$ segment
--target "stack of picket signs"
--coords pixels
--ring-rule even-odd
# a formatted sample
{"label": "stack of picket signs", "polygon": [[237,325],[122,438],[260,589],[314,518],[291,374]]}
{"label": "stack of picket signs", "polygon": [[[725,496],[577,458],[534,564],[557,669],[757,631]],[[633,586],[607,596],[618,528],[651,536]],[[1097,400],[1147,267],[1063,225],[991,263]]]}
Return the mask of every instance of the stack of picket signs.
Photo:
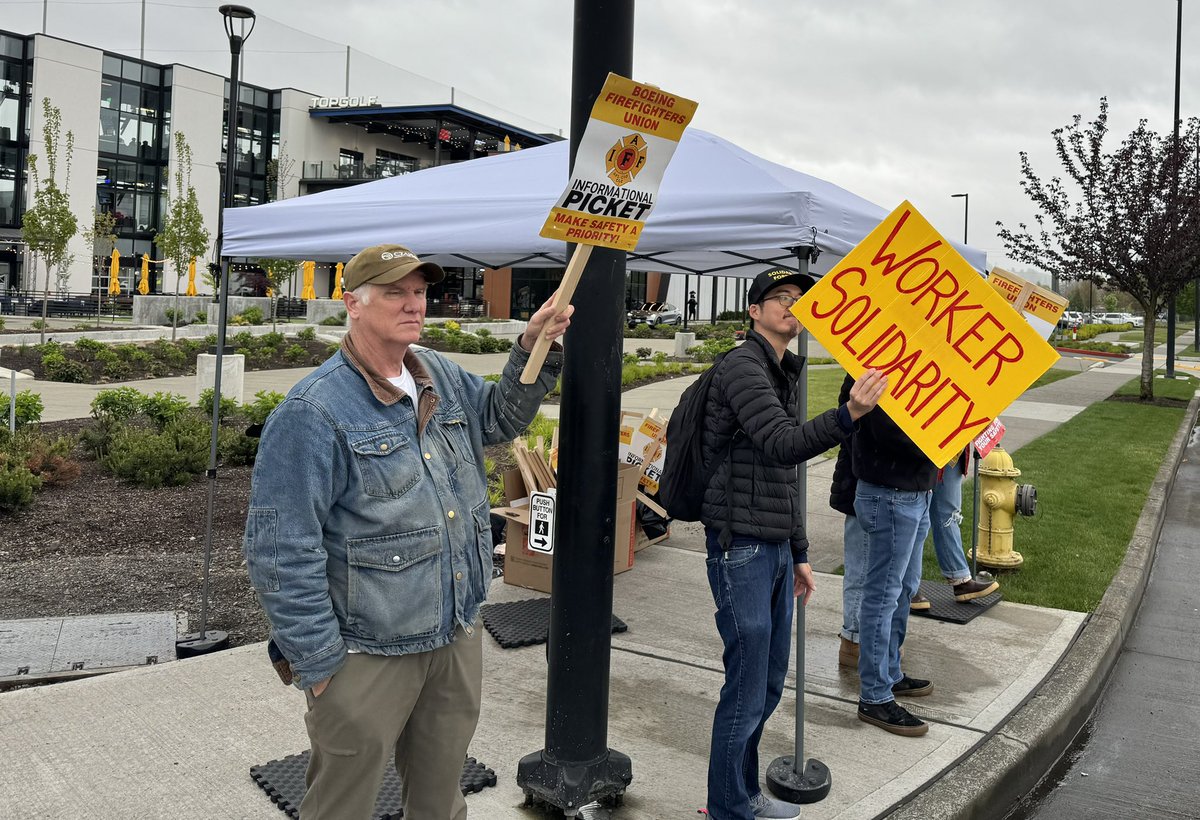
{"label": "stack of picket signs", "polygon": [[[529,441],[519,438],[512,445],[518,466],[502,474],[506,505],[490,511],[506,519],[504,554],[504,579],[506,583],[546,592],[551,591],[555,531],[554,522],[556,502],[558,439],[557,429],[548,447],[542,437]],[[619,446],[615,522],[614,575],[633,568],[635,552],[669,537],[665,510],[651,497],[657,492],[666,450],[665,440],[666,422],[653,409],[649,415],[622,414]]]}

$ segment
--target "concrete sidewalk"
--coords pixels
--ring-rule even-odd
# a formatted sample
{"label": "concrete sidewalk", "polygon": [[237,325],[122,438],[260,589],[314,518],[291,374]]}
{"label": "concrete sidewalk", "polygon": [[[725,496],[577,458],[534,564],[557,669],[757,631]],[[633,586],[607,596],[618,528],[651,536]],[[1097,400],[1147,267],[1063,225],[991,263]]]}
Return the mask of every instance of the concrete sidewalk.
{"label": "concrete sidewalk", "polygon": [[[934,695],[912,702],[915,711],[933,723],[925,738],[898,738],[856,719],[857,679],[836,666],[840,579],[822,574],[806,621],[806,754],[830,765],[834,786],[827,800],[806,808],[804,817],[829,818],[989,816],[1004,809],[1014,790],[1039,773],[1045,753],[1073,724],[1062,714],[1086,713],[1121,643],[1121,619],[1135,610],[1170,482],[1185,436],[1165,462],[1126,560],[1098,613],[1091,615],[1002,603],[966,626],[913,618],[906,650],[908,663],[937,682]],[[86,680],[0,693],[0,817],[274,818],[279,812],[249,778],[248,767],[307,749],[301,693],[278,684],[261,643],[210,656]],[[711,616],[701,537],[695,525],[682,525],[666,543],[639,553],[635,569],[614,579],[614,611],[630,628],[613,639],[608,745],[633,757],[634,781],[616,818],[692,818],[704,802],[709,723],[721,683],[720,644]],[[543,647],[504,651],[487,637],[482,718],[470,753],[497,771],[499,786],[467,798],[474,818],[534,818],[515,783],[516,761],[543,745],[546,670]],[[1008,429],[1004,444],[1010,451],[1051,430],[1137,374],[1137,362],[1060,361],[1084,372],[1024,395],[1003,417]],[[814,566],[831,571],[841,563],[841,518],[827,508],[830,462],[810,464],[808,504]],[[762,738],[763,763],[791,752],[795,681],[789,677],[789,690]],[[87,415],[92,391],[70,392],[80,386],[33,383],[64,418]],[[672,408],[687,379],[625,393],[623,406]],[[265,388],[283,391],[308,370],[246,373],[246,395]],[[498,602],[539,595],[495,581],[490,600]],[[460,359],[477,372],[498,372],[487,356]],[[988,664],[965,664],[958,651],[971,644]],[[138,389],[186,391],[161,379]]]}

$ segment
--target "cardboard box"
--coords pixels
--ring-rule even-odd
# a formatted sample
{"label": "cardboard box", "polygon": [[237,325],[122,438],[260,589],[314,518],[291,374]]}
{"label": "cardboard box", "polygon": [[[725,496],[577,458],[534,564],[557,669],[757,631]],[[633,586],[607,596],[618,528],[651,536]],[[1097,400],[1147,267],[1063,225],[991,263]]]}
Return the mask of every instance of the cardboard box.
{"label": "cardboard box", "polygon": [[[510,520],[506,526],[506,547],[503,578],[506,583],[545,592],[551,592],[553,556],[529,550],[527,527]],[[613,575],[627,571],[633,567],[637,537],[641,531],[635,522],[634,507],[640,469],[634,465],[622,464],[618,467]],[[506,501],[510,503],[529,494],[518,470],[514,469],[504,472],[503,479]],[[555,515],[564,514],[560,507]]]}

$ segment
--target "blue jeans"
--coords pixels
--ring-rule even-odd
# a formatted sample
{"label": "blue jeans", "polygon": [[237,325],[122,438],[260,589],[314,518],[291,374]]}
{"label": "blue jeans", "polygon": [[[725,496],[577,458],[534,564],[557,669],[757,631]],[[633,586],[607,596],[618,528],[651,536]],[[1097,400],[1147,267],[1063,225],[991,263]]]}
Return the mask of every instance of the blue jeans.
{"label": "blue jeans", "polygon": [[713,820],[754,820],[749,800],[760,792],[758,747],[765,724],[779,703],[790,658],[792,613],[794,604],[792,555],[788,542],[767,542],[735,536],[729,550],[720,550],[716,530],[707,531],[707,574],[716,607],[715,621],[724,645],[723,660],[726,675],[713,720],[708,780],[707,808]]}
{"label": "blue jeans", "polygon": [[859,614],[862,598],[866,567],[867,537],[855,515],[846,515],[844,526],[843,597],[843,625],[840,636],[855,643],[859,643]]}
{"label": "blue jeans", "polygon": [[859,621],[860,633],[859,673],[860,677],[860,698],[864,703],[877,704],[893,700],[892,686],[902,679],[899,651],[906,635],[911,599],[919,588],[924,539],[928,533],[931,491],[903,491],[859,480],[854,504],[858,520],[867,536],[866,566]]}
{"label": "blue jeans", "polygon": [[957,459],[943,470],[941,479],[935,486],[930,507],[931,531],[937,560],[942,574],[952,583],[958,583],[971,579],[971,573],[965,557],[960,526],[962,518],[961,513],[963,474],[960,468],[960,461]]}

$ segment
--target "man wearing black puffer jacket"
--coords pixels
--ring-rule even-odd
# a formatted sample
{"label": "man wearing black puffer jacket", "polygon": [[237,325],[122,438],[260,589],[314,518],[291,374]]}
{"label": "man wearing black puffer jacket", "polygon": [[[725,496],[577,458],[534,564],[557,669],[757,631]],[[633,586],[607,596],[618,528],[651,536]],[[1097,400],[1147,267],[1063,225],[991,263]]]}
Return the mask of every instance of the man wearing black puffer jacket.
{"label": "man wearing black puffer jacket", "polygon": [[814,587],[802,518],[797,465],[843,442],[857,420],[874,408],[886,386],[886,379],[870,370],[856,382],[846,403],[801,425],[796,418],[799,379],[804,361],[786,349],[801,329],[790,309],[814,280],[807,275],[785,270],[770,270],[755,277],[746,301],[753,325],[742,346],[724,356],[709,391],[703,435],[705,464],[718,464],[705,490],[701,519],[706,528],[708,578],[716,606],[716,623],[724,644],[725,680],[714,717],[708,779],[708,813],[713,820],[799,817],[800,807],[771,799],[762,792],[758,777],[758,745],[765,723],[779,702],[789,661],[793,601],[802,592],[806,603]]}

